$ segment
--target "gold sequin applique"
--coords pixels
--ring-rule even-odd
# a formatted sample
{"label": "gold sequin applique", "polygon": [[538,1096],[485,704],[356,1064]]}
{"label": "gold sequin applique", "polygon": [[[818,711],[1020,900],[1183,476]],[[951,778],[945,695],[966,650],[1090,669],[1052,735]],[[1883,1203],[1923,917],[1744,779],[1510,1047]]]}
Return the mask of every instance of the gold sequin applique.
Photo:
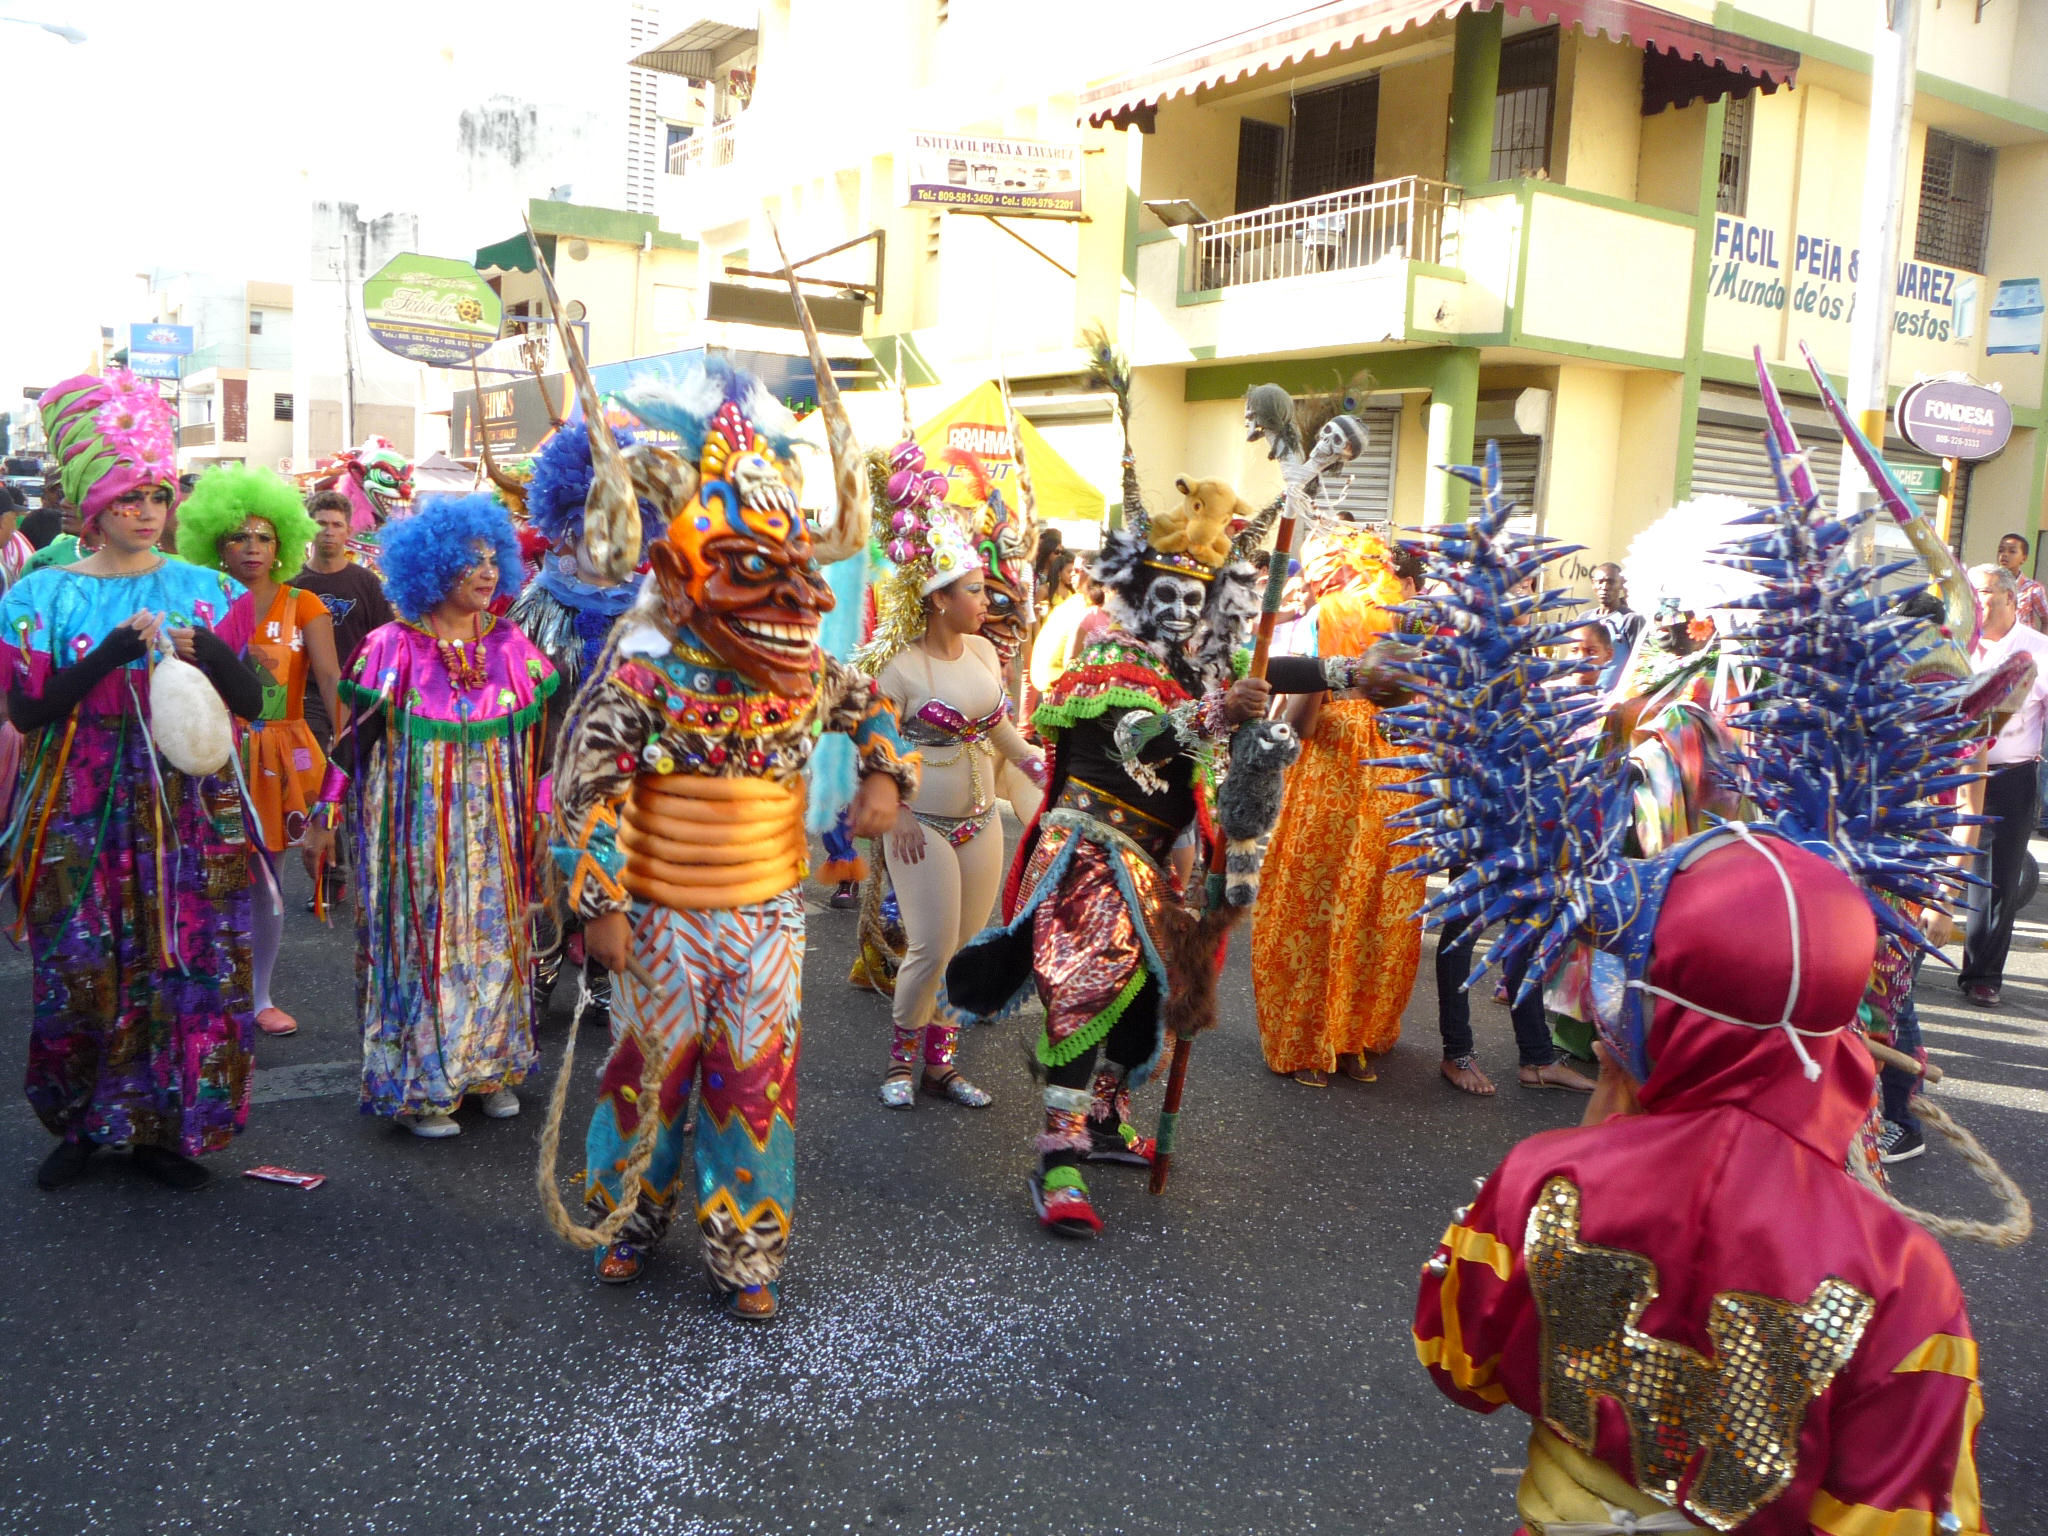
{"label": "gold sequin applique", "polygon": [[1714,1296],[1707,1325],[1713,1358],[1644,1333],[1637,1325],[1659,1289],[1655,1264],[1645,1256],[1580,1241],[1580,1190],[1559,1176],[1547,1181],[1528,1220],[1525,1241],[1527,1271],[1543,1324],[1542,1417],[1565,1439],[1590,1454],[1595,1446],[1598,1397],[1612,1398],[1627,1416],[1637,1487],[1674,1504],[1688,1468],[1702,1462],[1682,1507],[1717,1530],[1732,1530],[1781,1493],[1794,1477],[1797,1444],[1806,1408],[1849,1362],[1875,1309],[1872,1299],[1838,1279],[1824,1280],[1803,1304],[1735,1291]]}

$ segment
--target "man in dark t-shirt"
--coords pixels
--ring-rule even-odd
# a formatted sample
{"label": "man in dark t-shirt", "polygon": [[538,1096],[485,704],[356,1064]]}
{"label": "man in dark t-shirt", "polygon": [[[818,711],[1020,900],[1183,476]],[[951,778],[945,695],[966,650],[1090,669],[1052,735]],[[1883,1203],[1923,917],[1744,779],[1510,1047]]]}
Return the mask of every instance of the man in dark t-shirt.
{"label": "man in dark t-shirt", "polygon": [[[310,560],[291,584],[320,596],[333,621],[336,656],[345,674],[363,640],[372,630],[392,621],[394,615],[377,574],[349,557],[350,502],[338,492],[323,491],[309,499],[308,511],[318,526]],[[306,690],[305,715],[323,749],[330,747],[333,728],[317,689]]]}

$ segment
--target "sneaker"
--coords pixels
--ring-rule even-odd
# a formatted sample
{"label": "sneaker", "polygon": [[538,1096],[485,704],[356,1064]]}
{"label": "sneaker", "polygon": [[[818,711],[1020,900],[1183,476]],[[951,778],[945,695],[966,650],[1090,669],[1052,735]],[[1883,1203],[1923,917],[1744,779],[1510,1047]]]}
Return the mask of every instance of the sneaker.
{"label": "sneaker", "polygon": [[521,1109],[520,1101],[512,1089],[507,1087],[498,1090],[487,1097],[482,1103],[482,1111],[485,1116],[495,1119],[507,1119],[517,1117]]}
{"label": "sneaker", "polygon": [[255,1014],[255,1024],[266,1036],[279,1037],[295,1034],[299,1028],[298,1022],[290,1015],[272,1005]]}
{"label": "sneaker", "polygon": [[1968,1002],[1974,1006],[1987,1009],[1999,1007],[2002,989],[1995,985],[1978,983],[1965,986],[1964,991]]}
{"label": "sneaker", "polygon": [[1925,1143],[1921,1132],[1887,1120],[1878,1141],[1880,1163],[1887,1165],[1895,1164],[1921,1157],[1925,1151]]}
{"label": "sneaker", "polygon": [[45,1190],[54,1190],[71,1184],[84,1175],[88,1163],[96,1148],[96,1144],[88,1141],[63,1140],[59,1143],[40,1165],[36,1178],[38,1187]]}
{"label": "sneaker", "polygon": [[828,906],[834,910],[852,910],[859,906],[859,894],[854,882],[842,882],[828,899]]}
{"label": "sneaker", "polygon": [[437,1112],[423,1113],[402,1112],[396,1118],[398,1124],[415,1136],[425,1139],[441,1139],[460,1135],[460,1126],[449,1114]]}

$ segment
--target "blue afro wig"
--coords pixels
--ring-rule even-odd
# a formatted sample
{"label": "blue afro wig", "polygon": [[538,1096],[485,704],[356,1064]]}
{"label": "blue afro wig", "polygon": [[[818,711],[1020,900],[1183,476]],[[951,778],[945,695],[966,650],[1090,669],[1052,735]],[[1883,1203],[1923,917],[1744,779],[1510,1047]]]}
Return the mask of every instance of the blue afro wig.
{"label": "blue afro wig", "polygon": [[[551,436],[536,454],[526,500],[529,522],[553,544],[581,534],[585,505],[594,477],[589,435],[579,414]],[[645,499],[638,501],[643,523],[643,545],[650,545],[665,536],[666,523]],[[632,433],[614,427],[613,438],[621,450],[638,441]]]}
{"label": "blue afro wig", "polygon": [[389,598],[402,617],[415,623],[447,597],[463,574],[479,562],[474,547],[480,543],[490,548],[499,569],[498,597],[517,595],[525,575],[519,545],[507,510],[494,495],[480,493],[461,496],[428,496],[413,514],[387,524],[380,537],[382,573]]}

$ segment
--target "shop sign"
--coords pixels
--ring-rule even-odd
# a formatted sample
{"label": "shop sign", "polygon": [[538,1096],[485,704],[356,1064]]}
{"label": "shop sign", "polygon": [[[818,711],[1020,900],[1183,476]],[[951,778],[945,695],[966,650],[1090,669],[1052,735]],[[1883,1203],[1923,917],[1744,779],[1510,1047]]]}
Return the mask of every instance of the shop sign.
{"label": "shop sign", "polygon": [[[1708,281],[1709,303],[1792,312],[1795,317],[1847,326],[1853,318],[1862,252],[1819,234],[1792,234],[1724,214],[1716,219]],[[1939,342],[1968,342],[1975,333],[1978,277],[1928,263],[1910,260],[1901,262],[1896,276],[1893,334]]]}
{"label": "shop sign", "polygon": [[412,361],[444,368],[466,364],[498,338],[503,315],[499,297],[473,266],[458,260],[401,253],[365,282],[363,290],[364,315],[370,333],[384,348]]}
{"label": "shop sign", "polygon": [[194,326],[154,323],[132,323],[130,327],[129,353],[166,354],[176,356],[189,355],[194,349]]}
{"label": "shop sign", "polygon": [[1079,144],[940,133],[912,132],[908,147],[897,156],[904,204],[973,213],[1077,219],[1083,215]]}
{"label": "shop sign", "polygon": [[1917,500],[1930,500],[1939,496],[1942,490],[1943,473],[1939,464],[1888,462],[1900,484]]}
{"label": "shop sign", "polygon": [[2044,307],[2042,282],[2036,278],[2002,280],[1997,287],[1987,326],[1986,354],[2040,354],[2042,348]]}
{"label": "shop sign", "polygon": [[127,366],[138,377],[163,380],[174,380],[180,378],[180,357],[166,353],[136,352],[130,350]]}
{"label": "shop sign", "polygon": [[2012,432],[2012,410],[1999,392],[1955,378],[1921,380],[1903,391],[1894,410],[1898,435],[1924,452],[1940,457],[1974,461],[1990,458],[2004,449]]}

